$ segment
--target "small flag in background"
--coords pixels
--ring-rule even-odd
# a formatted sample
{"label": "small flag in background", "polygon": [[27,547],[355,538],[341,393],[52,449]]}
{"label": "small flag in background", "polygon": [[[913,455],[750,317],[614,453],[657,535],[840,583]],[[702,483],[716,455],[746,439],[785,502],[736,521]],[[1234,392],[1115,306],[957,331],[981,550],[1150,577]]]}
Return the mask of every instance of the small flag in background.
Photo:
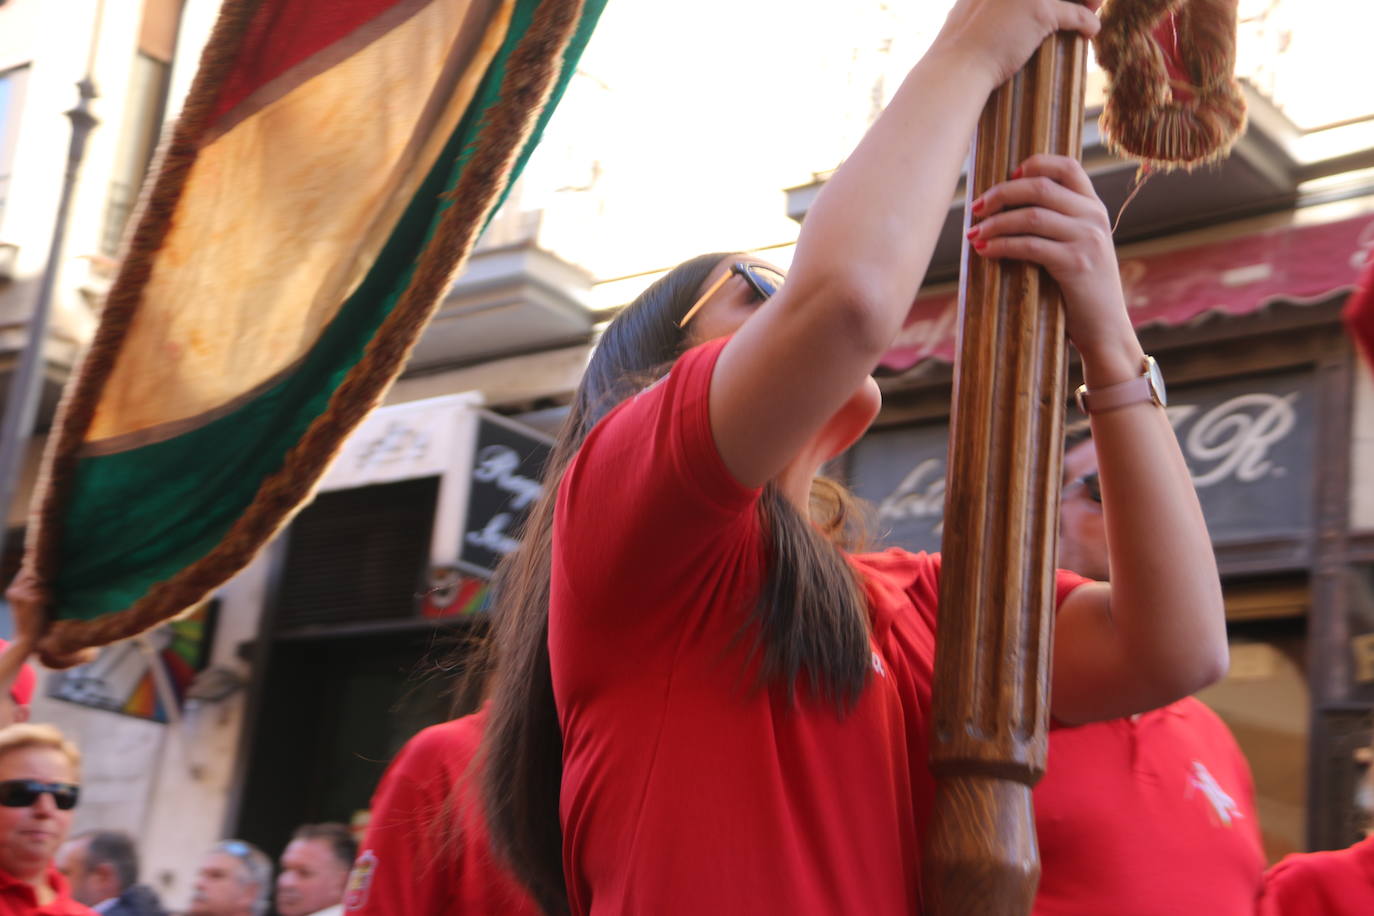
{"label": "small flag in background", "polygon": [[180,118],[160,159],[89,353],[69,386],[51,438],[23,569],[11,592],[22,645],[34,644],[48,664],[71,664],[82,649],[134,635],[188,608],[243,567],[304,502],[343,439],[382,397],[495,207],[524,163],[574,69],[606,0],[226,0]]}

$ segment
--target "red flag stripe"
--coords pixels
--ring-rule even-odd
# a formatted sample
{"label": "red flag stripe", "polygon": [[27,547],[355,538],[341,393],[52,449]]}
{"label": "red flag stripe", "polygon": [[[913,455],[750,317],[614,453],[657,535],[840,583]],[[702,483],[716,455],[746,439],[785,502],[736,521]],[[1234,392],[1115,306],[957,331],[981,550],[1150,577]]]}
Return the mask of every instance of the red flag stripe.
{"label": "red flag stripe", "polygon": [[[249,26],[237,64],[223,84],[211,123],[219,122],[273,83],[330,49],[355,50],[406,19],[433,0],[264,0]],[[219,123],[217,133],[221,133],[228,127]],[[322,68],[310,67],[312,74]],[[351,36],[362,40],[350,43]],[[241,114],[229,120],[240,120]]]}

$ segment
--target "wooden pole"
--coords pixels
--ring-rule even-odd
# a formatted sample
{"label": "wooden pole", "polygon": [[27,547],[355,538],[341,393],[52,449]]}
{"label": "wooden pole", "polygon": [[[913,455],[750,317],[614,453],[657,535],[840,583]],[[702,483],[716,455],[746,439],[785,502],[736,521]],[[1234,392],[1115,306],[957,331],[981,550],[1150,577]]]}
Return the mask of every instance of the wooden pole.
{"label": "wooden pole", "polygon": [[[965,246],[960,303],[960,341],[954,380],[934,696],[932,762],[938,793],[926,835],[925,910],[934,916],[1023,916],[1030,912],[1040,874],[1030,789],[1043,773],[1047,751],[1049,647],[1051,643],[1067,358],[1062,303],[1056,284],[1037,266],[981,258]],[[975,136],[968,202],[1004,179],[1027,157],[1040,151],[1081,157],[1085,40],[1062,32],[1048,39],[1024,69],[989,98]]]}

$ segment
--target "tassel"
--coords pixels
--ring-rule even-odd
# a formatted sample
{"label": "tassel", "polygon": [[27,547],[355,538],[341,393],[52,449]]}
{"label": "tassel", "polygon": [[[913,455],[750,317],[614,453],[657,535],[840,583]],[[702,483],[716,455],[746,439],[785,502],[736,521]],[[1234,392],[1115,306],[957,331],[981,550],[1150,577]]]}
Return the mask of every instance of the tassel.
{"label": "tassel", "polygon": [[1235,76],[1237,0],[1108,0],[1102,11],[1102,28],[1094,42],[1097,59],[1109,76],[1108,98],[1099,123],[1107,146],[1114,152],[1139,159],[1152,170],[1166,172],[1181,168],[1189,170],[1224,157],[1244,129],[1247,109]]}

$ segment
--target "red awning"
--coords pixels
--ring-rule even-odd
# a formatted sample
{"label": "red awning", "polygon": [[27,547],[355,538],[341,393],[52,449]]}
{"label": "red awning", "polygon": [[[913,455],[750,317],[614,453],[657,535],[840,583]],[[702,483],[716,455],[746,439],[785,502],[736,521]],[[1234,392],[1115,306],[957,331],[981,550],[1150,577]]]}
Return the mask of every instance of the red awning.
{"label": "red awning", "polygon": [[[1316,301],[1353,286],[1367,252],[1374,250],[1374,213],[1341,221],[1307,226],[1285,226],[1247,236],[1121,261],[1121,272],[1128,305],[1136,328],[1154,325],[1177,326],[1206,314],[1217,312],[1233,316],[1251,313],[1277,300],[1299,302]],[[880,365],[890,371],[901,373],[929,357],[953,363],[958,319],[957,292],[918,298],[897,340]]]}

